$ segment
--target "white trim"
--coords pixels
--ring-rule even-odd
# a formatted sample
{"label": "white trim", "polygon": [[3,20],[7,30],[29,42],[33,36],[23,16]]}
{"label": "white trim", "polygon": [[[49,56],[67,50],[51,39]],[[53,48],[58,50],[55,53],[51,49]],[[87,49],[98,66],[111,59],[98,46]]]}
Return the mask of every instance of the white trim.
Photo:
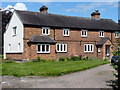
{"label": "white trim", "polygon": [[[104,37],[104,31],[99,31],[99,37]],[[103,35],[100,34],[103,33]]]}
{"label": "white trim", "polygon": [[[89,52],[94,52],[94,44],[84,44],[84,52]],[[88,51],[88,46],[90,46],[89,50]],[[85,45],[86,47],[86,51],[85,50]],[[92,46],[92,51],[91,49]]]}
{"label": "white trim", "polygon": [[[81,35],[83,37],[87,37],[87,31],[89,30],[81,30]],[[82,32],[86,32],[86,35],[82,35],[84,34]]]}
{"label": "white trim", "polygon": [[[69,32],[70,34],[70,29],[63,29],[63,36],[69,36],[70,35]],[[68,34],[66,33],[68,30]],[[64,34],[64,32],[65,32],[65,33]]]}
{"label": "white trim", "polygon": [[[37,53],[46,53],[50,53],[50,44],[37,44]],[[42,45],[45,45],[45,51],[43,52],[42,49]],[[49,45],[49,51],[46,51],[46,46]],[[40,50],[42,51],[38,51],[38,45],[40,45]]]}
{"label": "white trim", "polygon": [[[45,35],[50,35],[50,27],[42,27],[42,34]],[[45,33],[43,33],[43,29],[45,29]],[[47,34],[46,29],[48,29],[48,33]]]}
{"label": "white trim", "polygon": [[[56,52],[67,52],[67,44],[63,43],[57,43],[56,46]],[[59,51],[57,47],[57,46],[59,45]],[[62,49],[61,51],[61,47],[62,45]],[[65,44],[65,48],[64,46]]]}

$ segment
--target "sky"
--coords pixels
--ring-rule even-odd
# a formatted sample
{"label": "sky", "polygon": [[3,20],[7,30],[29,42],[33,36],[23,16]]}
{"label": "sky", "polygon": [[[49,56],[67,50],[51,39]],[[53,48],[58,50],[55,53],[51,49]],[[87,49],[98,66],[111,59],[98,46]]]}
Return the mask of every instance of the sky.
{"label": "sky", "polygon": [[64,15],[72,16],[83,17],[91,17],[91,15],[90,15],[93,11],[98,10],[99,10],[99,11],[101,14],[101,18],[112,19],[116,22],[118,22],[118,2],[22,2],[19,1],[15,2],[4,2],[0,3],[3,5],[1,7],[5,9],[8,9],[9,7],[13,7],[18,10],[23,10],[30,11],[39,12],[39,8],[43,5],[46,5],[48,8],[48,12],[50,13]]}

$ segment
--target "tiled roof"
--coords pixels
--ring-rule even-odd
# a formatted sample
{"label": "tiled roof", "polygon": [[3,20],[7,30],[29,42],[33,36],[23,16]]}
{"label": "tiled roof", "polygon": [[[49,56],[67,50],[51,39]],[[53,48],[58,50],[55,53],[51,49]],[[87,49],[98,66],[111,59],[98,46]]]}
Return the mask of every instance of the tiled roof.
{"label": "tiled roof", "polygon": [[29,41],[29,43],[46,43],[53,44],[57,42],[50,37],[45,35],[41,35],[39,36],[33,36]]}
{"label": "tiled roof", "polygon": [[110,37],[104,37],[100,39],[100,41],[95,45],[104,45],[104,43],[108,40],[112,41],[108,38]]}
{"label": "tiled roof", "polygon": [[90,29],[95,30],[93,29],[98,30],[119,30],[118,28],[118,24],[112,20],[110,19],[103,19],[97,20],[90,18],[77,17],[67,16],[61,15],[51,14],[47,13],[49,14],[45,14],[38,12],[34,12],[24,11],[20,11],[16,10],[16,11],[20,18],[23,23],[24,24],[28,25],[32,25],[35,26],[33,25],[44,26],[55,27],[70,28],[75,28]]}

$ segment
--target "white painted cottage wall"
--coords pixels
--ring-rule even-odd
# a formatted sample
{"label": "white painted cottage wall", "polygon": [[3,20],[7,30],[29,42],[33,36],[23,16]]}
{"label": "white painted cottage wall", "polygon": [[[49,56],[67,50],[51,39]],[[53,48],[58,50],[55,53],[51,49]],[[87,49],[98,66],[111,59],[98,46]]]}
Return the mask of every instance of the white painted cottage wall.
{"label": "white painted cottage wall", "polygon": [[[23,29],[23,25],[16,12],[14,12],[9,24],[6,31],[4,35],[4,58],[6,58],[6,53],[23,53],[23,47],[24,49],[23,45],[24,47],[23,38],[24,34],[22,33],[24,33]],[[17,32],[16,36],[13,36],[13,27],[14,27],[17,26]],[[9,51],[9,46],[8,48],[9,44],[11,44],[11,51]],[[18,43],[20,43],[20,47],[21,47],[19,51],[18,47]]]}

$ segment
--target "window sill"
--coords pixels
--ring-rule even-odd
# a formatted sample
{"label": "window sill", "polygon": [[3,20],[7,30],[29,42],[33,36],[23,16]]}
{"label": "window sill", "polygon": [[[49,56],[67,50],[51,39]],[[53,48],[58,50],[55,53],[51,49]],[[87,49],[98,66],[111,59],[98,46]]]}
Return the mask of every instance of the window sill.
{"label": "window sill", "polygon": [[87,36],[80,36],[83,38],[87,38]]}
{"label": "window sill", "polygon": [[50,54],[50,52],[37,52],[37,54]]}
{"label": "window sill", "polygon": [[69,37],[69,35],[62,35],[65,37]]}

